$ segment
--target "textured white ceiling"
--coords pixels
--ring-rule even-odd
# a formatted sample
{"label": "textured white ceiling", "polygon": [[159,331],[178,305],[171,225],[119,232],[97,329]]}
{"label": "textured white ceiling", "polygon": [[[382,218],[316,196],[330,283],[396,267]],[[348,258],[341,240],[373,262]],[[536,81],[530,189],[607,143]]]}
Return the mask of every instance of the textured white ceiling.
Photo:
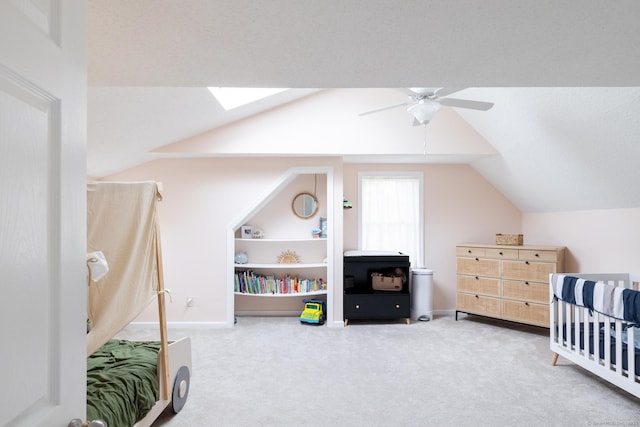
{"label": "textured white ceiling", "polygon": [[450,86],[473,87],[496,86],[640,86],[637,24],[640,6],[636,0],[601,1],[505,0],[462,1],[442,0],[401,1],[393,0],[274,0],[266,1],[244,0],[91,0],[89,11],[89,81],[91,85],[121,86],[221,86],[322,88],[327,87],[431,87]]}
{"label": "textured white ceiling", "polygon": [[483,113],[455,109],[461,116],[501,154],[470,163],[523,211],[539,211],[631,207],[640,206],[638,151],[640,79],[640,33],[635,29],[640,13],[640,2],[486,0],[481,2],[436,1],[350,0],[319,2],[314,0],[232,1],[206,0],[139,0],[90,0],[89,23],[89,110],[88,173],[93,176],[103,176],[149,159],[148,151],[296,99],[314,91],[291,92],[246,109],[224,114],[204,89],[205,85],[312,88],[348,87],[481,87],[461,92],[466,98],[496,102],[494,109]]}

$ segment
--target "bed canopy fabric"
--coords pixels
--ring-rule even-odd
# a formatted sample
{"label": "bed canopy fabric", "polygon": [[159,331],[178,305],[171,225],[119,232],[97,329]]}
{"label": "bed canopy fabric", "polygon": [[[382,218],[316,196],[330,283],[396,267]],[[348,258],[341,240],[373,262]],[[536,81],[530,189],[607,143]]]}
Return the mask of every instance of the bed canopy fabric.
{"label": "bed canopy fabric", "polygon": [[90,355],[138,316],[140,312],[152,302],[158,294],[161,266],[159,240],[156,227],[156,204],[162,198],[156,182],[123,183],[111,182],[92,182],[87,185],[87,252],[101,251],[105,256],[109,269],[108,273],[98,281],[90,283],[88,291],[88,315],[93,327],[87,335],[87,355]]}

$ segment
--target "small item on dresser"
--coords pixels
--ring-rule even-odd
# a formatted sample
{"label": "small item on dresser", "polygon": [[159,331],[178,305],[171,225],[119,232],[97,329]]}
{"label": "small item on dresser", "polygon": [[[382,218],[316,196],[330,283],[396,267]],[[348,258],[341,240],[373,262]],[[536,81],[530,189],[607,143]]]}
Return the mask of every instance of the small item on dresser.
{"label": "small item on dresser", "polygon": [[252,234],[252,238],[255,239],[260,239],[264,238],[264,233],[262,229],[258,228],[257,228],[253,230]]}
{"label": "small item on dresser", "polygon": [[499,234],[499,232],[496,236],[496,245],[512,245],[523,246],[523,234]]}

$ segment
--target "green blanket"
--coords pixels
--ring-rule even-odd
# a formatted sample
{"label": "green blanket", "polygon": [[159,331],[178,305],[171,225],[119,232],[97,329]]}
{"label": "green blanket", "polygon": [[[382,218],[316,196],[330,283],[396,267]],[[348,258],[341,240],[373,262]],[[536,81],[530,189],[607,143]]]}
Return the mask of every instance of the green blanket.
{"label": "green blanket", "polygon": [[159,386],[157,374],[157,354],[160,348],[160,342],[139,342],[111,339],[89,357],[87,363],[87,420],[101,419],[105,420],[109,427],[130,427],[146,415],[158,399],[159,395]]}

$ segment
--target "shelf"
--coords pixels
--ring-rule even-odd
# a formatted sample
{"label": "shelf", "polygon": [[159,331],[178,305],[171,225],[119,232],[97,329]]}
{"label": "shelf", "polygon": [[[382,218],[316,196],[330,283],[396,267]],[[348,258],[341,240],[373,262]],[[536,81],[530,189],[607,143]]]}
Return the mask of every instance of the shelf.
{"label": "shelf", "polygon": [[234,292],[235,295],[251,296],[260,297],[297,297],[304,296],[323,295],[327,295],[327,290],[322,290],[320,291],[307,292],[289,293],[250,293]]}
{"label": "shelf", "polygon": [[288,242],[313,242],[320,241],[325,242],[328,240],[325,238],[294,238],[290,239],[284,238],[271,238],[253,239],[249,239],[235,238],[235,242],[262,242],[266,243],[273,242],[277,242],[281,243]]}
{"label": "shelf", "polygon": [[296,269],[319,268],[323,268],[327,267],[327,263],[299,263],[295,264],[277,263],[270,264],[262,263],[248,263],[246,264],[234,264],[234,268],[258,268],[281,269]]}

